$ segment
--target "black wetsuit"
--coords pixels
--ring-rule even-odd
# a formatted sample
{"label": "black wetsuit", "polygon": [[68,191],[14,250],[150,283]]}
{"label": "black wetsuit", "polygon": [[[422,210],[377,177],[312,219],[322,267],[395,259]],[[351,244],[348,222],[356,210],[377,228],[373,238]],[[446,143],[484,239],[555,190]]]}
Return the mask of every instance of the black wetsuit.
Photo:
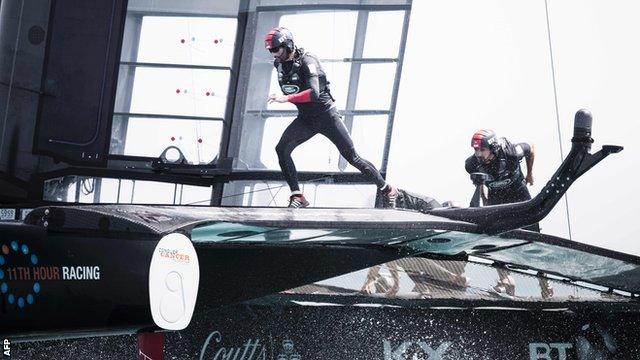
{"label": "black wetsuit", "polygon": [[372,163],[358,156],[348,132],[334,104],[329,89],[326,75],[317,58],[301,49],[297,49],[293,61],[281,62],[275,59],[274,66],[278,72],[278,80],[283,93],[290,96],[290,101],[294,103],[298,109],[298,116],[285,130],[276,148],[280,166],[287,182],[292,191],[298,191],[299,187],[296,169],[291,156],[292,151],[298,146],[319,133],[325,136],[336,146],[343,157],[380,188],[385,185],[385,181]]}
{"label": "black wetsuit", "polygon": [[[416,210],[425,213],[431,210],[442,207],[444,206],[438,202],[438,201],[430,197],[415,193],[411,192],[398,188],[398,196],[396,202],[396,208]],[[375,207],[378,208],[384,208],[384,199],[378,198]]]}
{"label": "black wetsuit", "polygon": [[486,182],[488,189],[488,205],[494,205],[524,201],[532,199],[526,186],[525,180],[520,167],[520,162],[523,157],[529,156],[530,152],[530,147],[527,143],[512,144],[502,137],[496,146],[495,159],[489,163],[485,163],[474,156],[467,158],[465,164],[465,168],[468,173],[481,172],[490,175],[492,179]]}
{"label": "black wetsuit", "polygon": [[[492,179],[486,182],[488,190],[488,205],[494,205],[518,202],[530,200],[531,196],[526,186],[525,179],[520,167],[520,162],[524,157],[528,157],[531,152],[530,146],[526,143],[513,144],[504,138],[500,138],[495,146],[494,154],[495,158],[489,163],[485,163],[473,155],[466,159],[465,164],[465,168],[468,173],[480,172],[490,175]],[[538,223],[524,229],[539,231]]]}

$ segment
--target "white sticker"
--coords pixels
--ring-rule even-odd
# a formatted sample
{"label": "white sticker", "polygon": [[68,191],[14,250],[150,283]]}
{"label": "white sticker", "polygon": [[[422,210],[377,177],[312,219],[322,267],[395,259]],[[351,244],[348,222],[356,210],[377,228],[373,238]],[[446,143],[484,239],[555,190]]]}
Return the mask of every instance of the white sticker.
{"label": "white sticker", "polygon": [[199,265],[196,251],[190,239],[182,234],[173,233],[165,236],[157,244],[151,259],[149,278],[150,307],[154,322],[158,327],[169,330],[181,330],[187,327],[192,317],[196,302],[199,282]]}
{"label": "white sticker", "polygon": [[318,72],[317,71],[315,64],[309,64],[307,65],[309,70],[310,75],[314,75]]}
{"label": "white sticker", "polygon": [[295,85],[283,85],[282,88],[283,93],[288,95],[298,93],[299,91],[299,87]]}

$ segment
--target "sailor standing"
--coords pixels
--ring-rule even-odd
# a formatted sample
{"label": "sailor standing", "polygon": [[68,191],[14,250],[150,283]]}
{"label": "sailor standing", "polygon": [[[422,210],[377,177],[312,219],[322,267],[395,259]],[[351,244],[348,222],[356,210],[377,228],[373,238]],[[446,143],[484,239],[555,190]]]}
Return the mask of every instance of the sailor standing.
{"label": "sailor standing", "polygon": [[291,191],[289,207],[305,207],[309,205],[299,187],[296,167],[291,156],[292,151],[297,147],[319,133],[327,137],[338,149],[341,155],[377,186],[386,203],[386,207],[394,207],[398,191],[385,181],[374,165],[357,154],[352,140],[334,104],[334,100],[330,93],[326,75],[317,57],[295,46],[292,33],[287,28],[279,27],[268,32],[265,39],[265,47],[274,56],[274,66],[278,73],[278,81],[284,95],[270,94],[267,102],[292,103],[298,108],[298,116],[285,130],[276,148],[280,166]]}
{"label": "sailor standing", "polygon": [[[468,173],[480,172],[490,175],[491,179],[486,182],[488,189],[488,205],[493,205],[525,201],[530,200],[531,196],[526,185],[533,185],[533,166],[535,154],[533,145],[526,143],[512,144],[505,138],[498,138],[492,130],[480,130],[472,136],[471,146],[474,150],[474,154],[465,160],[465,168]],[[525,177],[521,171],[520,162],[524,157],[526,159],[527,173]]]}
{"label": "sailor standing", "polygon": [[[485,183],[488,189],[486,205],[494,205],[518,202],[530,200],[531,196],[526,185],[533,185],[533,166],[535,154],[533,145],[526,143],[513,144],[503,137],[498,138],[493,130],[479,130],[472,136],[471,145],[474,150],[474,154],[465,160],[465,169],[470,174],[478,172],[486,174],[490,177]],[[520,164],[523,157],[526,161],[527,174],[523,175]],[[540,231],[538,223],[525,228],[526,230]]]}

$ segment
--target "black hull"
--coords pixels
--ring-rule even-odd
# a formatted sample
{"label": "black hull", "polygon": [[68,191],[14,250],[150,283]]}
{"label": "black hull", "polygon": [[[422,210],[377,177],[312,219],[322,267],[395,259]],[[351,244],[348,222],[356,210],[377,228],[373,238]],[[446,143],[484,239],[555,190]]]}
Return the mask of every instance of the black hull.
{"label": "black hull", "polygon": [[[4,284],[1,309],[0,335],[5,336],[17,336],[38,337],[45,335],[54,336],[69,332],[99,333],[104,332],[128,332],[153,325],[149,308],[148,282],[149,272],[149,262],[157,240],[149,239],[143,240],[108,238],[99,236],[47,234],[27,225],[0,224],[1,243],[9,248],[9,254],[4,254]],[[18,252],[11,249],[12,243],[18,243]]]}

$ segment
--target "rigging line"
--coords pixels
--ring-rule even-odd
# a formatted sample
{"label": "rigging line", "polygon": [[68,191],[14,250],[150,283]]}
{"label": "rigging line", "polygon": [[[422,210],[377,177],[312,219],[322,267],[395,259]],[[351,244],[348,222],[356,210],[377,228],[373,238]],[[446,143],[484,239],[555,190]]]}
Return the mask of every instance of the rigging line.
{"label": "rigging line", "polygon": [[278,194],[282,189],[284,187],[280,187],[276,192],[276,193],[272,195],[272,199],[269,203],[269,207],[270,206],[272,202],[273,202],[275,206],[278,206],[276,199],[276,198]]}
{"label": "rigging line", "polygon": [[[220,197],[222,199],[233,197],[256,193],[258,192],[267,191],[271,189],[280,188],[286,185],[283,185],[285,184],[277,186],[264,188],[265,189],[252,190],[240,193],[232,194]],[[205,199],[207,200],[203,200],[194,202],[192,202],[185,205],[192,205],[200,203],[208,202],[212,201],[209,199]]]}
{"label": "rigging line", "polygon": [[[187,97],[188,101],[191,99],[192,110],[194,114],[198,113],[197,109],[196,100],[196,85],[195,78],[194,69],[190,69],[191,87],[191,95]],[[200,125],[200,121],[196,120],[194,123],[195,128],[196,140],[196,155],[198,163],[202,163],[202,154],[201,156],[202,148],[202,144],[198,141],[201,137]],[[190,64],[194,64],[192,48],[191,45],[195,38],[191,31],[191,24],[190,19],[186,21],[187,28],[188,40],[191,40],[189,47],[187,51],[189,58]]]}
{"label": "rigging line", "polygon": [[278,205],[276,201],[275,202],[277,194],[282,190],[283,186],[282,184],[278,189],[274,195],[270,189],[269,192],[272,198],[269,202],[267,206],[270,206],[273,202],[277,207]]}
{"label": "rigging line", "polygon": [[3,152],[6,129],[8,118],[8,114],[9,110],[14,80],[17,56],[20,40],[22,26],[24,5],[24,0],[23,0],[21,4],[17,31],[16,32],[16,39],[10,78],[7,96],[7,98],[4,116],[2,132],[0,139],[0,161]]}
{"label": "rigging line", "polygon": [[[249,194],[265,191],[269,191],[272,189],[280,189],[288,185],[285,182],[284,184],[276,186],[268,187],[263,189],[255,190],[223,196],[220,198],[222,199]],[[211,199],[208,199],[204,200],[193,202],[186,204],[187,205],[192,205],[200,203],[209,202],[210,200]],[[327,176],[317,178],[308,180],[305,182],[313,182],[321,180],[327,178]]]}
{"label": "rigging line", "polygon": [[359,189],[357,184],[351,184],[351,187],[357,191],[363,198],[366,198],[367,196],[363,191]]}
{"label": "rigging line", "polygon": [[[559,146],[561,159],[560,158],[561,163],[564,159],[562,144],[562,137],[560,125],[559,112],[557,89],[554,61],[552,46],[550,26],[548,3],[548,0],[544,0],[545,8],[547,31],[550,57],[552,78],[554,94],[555,109],[557,126]],[[569,209],[568,194],[565,193],[564,197],[565,201],[566,216],[569,235],[569,239],[572,240],[572,235]]]}

